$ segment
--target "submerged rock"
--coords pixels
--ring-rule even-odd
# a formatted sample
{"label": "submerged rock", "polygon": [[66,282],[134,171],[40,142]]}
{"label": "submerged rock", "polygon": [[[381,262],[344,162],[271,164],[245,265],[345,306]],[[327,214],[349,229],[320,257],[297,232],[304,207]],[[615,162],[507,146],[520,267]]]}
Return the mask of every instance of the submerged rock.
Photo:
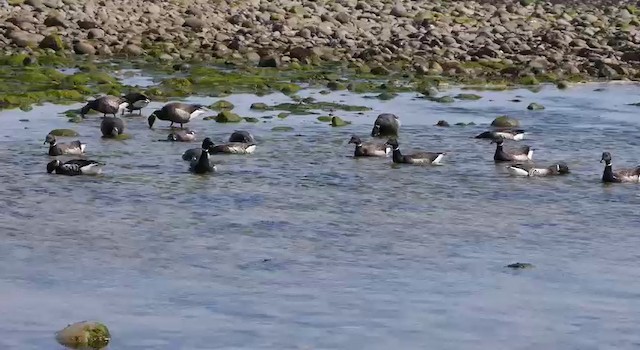
{"label": "submerged rock", "polygon": [[253,103],[250,105],[250,109],[255,110],[268,110],[269,108],[269,106],[268,105],[264,103],[256,102],[257,103]]}
{"label": "submerged rock", "polygon": [[55,336],[58,343],[64,346],[76,349],[102,349],[108,345],[111,337],[110,333],[106,325],[98,322],[88,321],[83,321],[72,324],[57,332]]}
{"label": "submerged rock", "polygon": [[215,117],[215,121],[219,123],[237,123],[242,121],[242,118],[238,115],[232,112],[228,111],[222,111]]}
{"label": "submerged rock", "polygon": [[462,93],[457,95],[456,94],[455,98],[461,100],[478,100],[482,98],[483,97],[475,94],[472,94]]}
{"label": "submerged rock", "polygon": [[246,122],[253,123],[258,123],[259,121],[259,119],[254,117],[245,117],[243,118]]}
{"label": "submerged rock", "polygon": [[339,117],[335,116],[333,116],[331,120],[331,124],[333,127],[337,127],[344,126],[351,124],[351,122],[350,121],[346,121]]}
{"label": "submerged rock", "polygon": [[504,267],[515,269],[519,269],[532,268],[535,266],[529,263],[525,263],[515,262],[517,263],[513,263],[506,266]]}
{"label": "submerged rock", "polygon": [[492,121],[491,126],[498,127],[518,127],[520,124],[518,120],[514,118],[507,116],[499,116]]}
{"label": "submerged rock", "polygon": [[321,122],[331,122],[332,118],[331,116],[320,116],[316,118],[318,119],[317,120]]}
{"label": "submerged rock", "polygon": [[534,102],[532,103],[530,103],[527,107],[528,110],[542,110],[546,108],[542,105]]}
{"label": "submerged rock", "polygon": [[219,100],[209,106],[210,109],[215,110],[221,111],[222,110],[231,110],[235,107],[234,106],[231,102],[224,100]]}
{"label": "submerged rock", "polygon": [[449,127],[450,125],[447,121],[443,120],[439,120],[435,125],[441,127]]}
{"label": "submerged rock", "polygon": [[277,127],[273,127],[271,130],[275,132],[285,132],[291,131],[295,130],[291,127],[287,126],[275,126]]}
{"label": "submerged rock", "polygon": [[75,137],[80,135],[74,130],[70,129],[54,129],[49,132],[49,134],[50,134],[57,137]]}

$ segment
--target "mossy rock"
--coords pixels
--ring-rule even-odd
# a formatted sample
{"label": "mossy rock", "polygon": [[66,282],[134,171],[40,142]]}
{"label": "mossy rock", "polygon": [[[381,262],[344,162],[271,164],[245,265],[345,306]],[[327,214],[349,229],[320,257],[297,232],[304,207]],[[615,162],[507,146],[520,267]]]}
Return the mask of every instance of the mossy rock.
{"label": "mossy rock", "polygon": [[118,134],[117,136],[111,137],[107,137],[104,139],[109,139],[122,141],[131,139],[134,137],[130,134],[124,133],[122,134]]}
{"label": "mossy rock", "polygon": [[243,119],[238,115],[232,112],[228,111],[222,111],[215,117],[215,121],[219,123],[237,123],[242,121]]}
{"label": "mossy rock", "polygon": [[267,104],[259,102],[255,103],[253,103],[250,105],[250,109],[253,110],[259,110],[263,111],[265,110],[269,110],[269,106]]}
{"label": "mossy rock", "polygon": [[318,119],[317,120],[321,122],[331,122],[332,118],[331,116],[320,116],[316,118]]}
{"label": "mossy rock", "polygon": [[86,321],[76,323],[72,324],[57,332],[55,336],[58,343],[69,348],[80,349],[103,349],[109,344],[111,337],[110,333],[106,325],[98,322]]}
{"label": "mossy rock", "polygon": [[243,118],[246,122],[253,123],[258,123],[259,121],[259,119],[254,117],[245,117]]}
{"label": "mossy rock", "polygon": [[521,77],[518,81],[519,84],[523,85],[532,86],[539,85],[540,83],[538,79],[534,76],[523,76],[525,77]]}
{"label": "mossy rock", "polygon": [[76,137],[80,135],[74,130],[70,129],[54,129],[49,132],[49,134],[50,134],[57,137]]}
{"label": "mossy rock", "polygon": [[326,87],[329,89],[334,91],[339,90],[344,90],[348,87],[343,83],[335,81],[331,81],[327,83]]}
{"label": "mossy rock", "polygon": [[558,89],[567,89],[569,87],[569,83],[566,81],[558,81],[556,85]]}
{"label": "mossy rock", "polygon": [[295,130],[291,127],[287,126],[276,126],[271,129],[271,131],[276,132],[289,132]]}
{"label": "mossy rock", "polygon": [[327,90],[322,90],[318,92],[319,94],[323,95],[327,95],[331,93],[331,91]]}
{"label": "mossy rock", "polygon": [[390,70],[383,66],[377,66],[372,68],[371,69],[371,74],[379,76],[385,76],[390,74]]}
{"label": "mossy rock", "polygon": [[478,100],[482,98],[482,96],[474,94],[462,93],[455,96],[453,96],[457,99],[462,100]]}
{"label": "mossy rock", "polygon": [[280,119],[284,119],[287,118],[290,114],[291,113],[281,112],[283,113],[280,113],[276,116]]}
{"label": "mossy rock", "polygon": [[546,108],[542,105],[534,102],[532,103],[530,103],[527,107],[528,110],[542,110]]}
{"label": "mossy rock", "polygon": [[428,98],[432,101],[440,103],[451,103],[455,102],[455,99],[452,97],[447,95],[447,96]]}
{"label": "mossy rock", "polygon": [[458,122],[453,125],[460,126],[470,126],[477,125],[473,122],[465,123],[463,122]]}
{"label": "mossy rock", "polygon": [[450,125],[447,121],[443,120],[439,120],[435,125],[435,126],[444,127],[449,127]]}
{"label": "mossy rock", "polygon": [[382,100],[391,100],[398,96],[398,94],[393,92],[383,92],[376,96],[377,99]]}
{"label": "mossy rock", "polygon": [[518,120],[514,118],[507,116],[499,116],[492,121],[491,126],[496,127],[518,127],[520,124]]}
{"label": "mossy rock", "polygon": [[279,89],[279,91],[286,95],[291,95],[295,94],[301,90],[302,89],[299,85],[291,83],[289,83],[282,85]]}
{"label": "mossy rock", "polygon": [[219,111],[226,110],[231,110],[235,107],[231,102],[224,100],[219,100],[209,106],[210,109]]}
{"label": "mossy rock", "polygon": [[331,119],[331,124],[333,127],[337,127],[346,126],[352,123],[350,121],[346,121],[339,117],[335,116],[334,115]]}
{"label": "mossy rock", "polygon": [[74,116],[69,118],[68,117],[68,122],[73,123],[81,123],[85,120],[80,116]]}

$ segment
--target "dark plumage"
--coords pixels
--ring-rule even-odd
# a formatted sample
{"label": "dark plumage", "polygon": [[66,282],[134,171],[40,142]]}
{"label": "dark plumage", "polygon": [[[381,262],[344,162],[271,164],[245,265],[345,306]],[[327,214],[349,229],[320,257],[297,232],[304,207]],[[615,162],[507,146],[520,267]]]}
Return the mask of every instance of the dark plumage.
{"label": "dark plumage", "polygon": [[51,173],[55,171],[56,174],[72,176],[83,175],[96,175],[102,173],[102,168],[105,164],[97,161],[82,159],[76,159],[70,160],[64,163],[57,159],[52,161],[47,164],[47,172]]}
{"label": "dark plumage", "polygon": [[205,113],[203,105],[197,104],[189,104],[177,102],[173,102],[165,105],[160,109],[153,112],[148,119],[149,127],[152,128],[156,118],[161,120],[170,121],[172,127],[175,122],[179,124],[182,129],[184,125],[193,119]]}
{"label": "dark plumage", "polygon": [[228,142],[233,142],[252,143],[256,143],[255,139],[252,134],[247,131],[241,130],[237,130],[233,132],[229,138]]}
{"label": "dark plumage", "polygon": [[116,137],[124,132],[125,124],[123,120],[117,117],[104,117],[101,122],[101,126],[100,127],[103,137],[107,138],[111,138]]}
{"label": "dark plumage", "polygon": [[209,158],[209,154],[208,149],[214,144],[209,138],[205,138],[203,141],[200,154],[196,159],[192,159],[190,165],[190,171],[197,174],[202,174],[215,172],[216,168],[211,162]]}
{"label": "dark plumage", "polygon": [[55,137],[48,133],[43,144],[49,143],[49,147],[48,154],[51,156],[57,156],[67,154],[79,155],[84,153],[86,145],[82,143],[78,140],[72,141],[68,143],[58,143]]}
{"label": "dark plumage", "polygon": [[370,157],[374,156],[379,157],[386,157],[391,151],[391,146],[385,143],[377,143],[371,142],[367,143],[363,143],[360,138],[356,136],[352,136],[348,143],[349,144],[355,144],[354,157]]}
{"label": "dark plumage", "polygon": [[536,167],[531,164],[524,164],[520,163],[507,166],[507,169],[510,175],[515,176],[526,176],[531,177],[538,176],[542,177],[544,176],[548,176],[565,175],[570,173],[569,169],[567,164],[561,162],[545,167]]}
{"label": "dark plumage", "polygon": [[505,130],[496,130],[486,131],[474,137],[480,139],[492,139],[496,140],[502,138],[502,139],[517,140],[522,140],[525,134],[525,130],[520,129],[514,130],[509,129]]}
{"label": "dark plumage", "polygon": [[628,169],[619,169],[614,172],[612,168],[612,158],[610,152],[603,152],[602,157],[600,163],[605,162],[605,166],[602,178],[602,182],[609,183],[634,182],[640,182],[640,165],[634,168]]}
{"label": "dark plumage", "polygon": [[526,145],[516,149],[508,151],[505,151],[503,147],[504,139],[500,138],[491,142],[492,143],[496,143],[496,150],[494,154],[494,161],[497,162],[523,161],[528,161],[532,159],[533,149]]}
{"label": "dark plumage", "polygon": [[379,115],[375,121],[371,134],[372,137],[381,137],[398,136],[398,132],[401,124],[399,119],[396,115],[388,113],[384,113]]}
{"label": "dark plumage", "polygon": [[[131,113],[136,110],[140,111],[139,115],[142,115],[142,109],[146,107],[150,103],[150,99],[145,95],[141,93],[137,92],[133,92],[122,96],[128,104],[126,108],[130,114]],[[125,111],[123,108],[122,115],[124,115]]]}
{"label": "dark plumage", "polygon": [[123,97],[118,97],[110,95],[106,95],[98,98],[94,100],[88,102],[85,106],[81,108],[80,113],[81,117],[85,119],[85,115],[91,110],[94,110],[100,112],[106,117],[107,114],[111,114],[115,117],[120,111],[125,109],[129,105]]}
{"label": "dark plumage", "polygon": [[398,141],[395,139],[389,139],[386,144],[390,145],[393,149],[393,163],[399,163],[414,164],[418,165],[423,164],[439,164],[446,153],[444,152],[420,152],[407,155],[403,155],[400,151]]}

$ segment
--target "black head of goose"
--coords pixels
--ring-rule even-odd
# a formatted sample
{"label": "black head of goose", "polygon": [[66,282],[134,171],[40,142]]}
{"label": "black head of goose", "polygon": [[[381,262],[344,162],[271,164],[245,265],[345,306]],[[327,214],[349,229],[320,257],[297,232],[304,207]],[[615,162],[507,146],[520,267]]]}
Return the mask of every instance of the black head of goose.
{"label": "black head of goose", "polygon": [[124,132],[125,124],[123,120],[117,117],[104,117],[101,122],[101,127],[100,125],[101,132],[104,138],[111,138],[116,137]]}
{"label": "black head of goose", "polygon": [[506,139],[518,141],[524,139],[525,134],[525,130],[519,129],[508,129],[504,130],[494,130],[486,131],[474,137],[477,139],[491,139],[495,140],[500,139]]}
{"label": "black head of goose", "polygon": [[194,173],[199,174],[211,173],[216,171],[216,166],[211,163],[209,156],[209,149],[213,146],[213,142],[208,137],[203,140],[200,155],[196,158],[191,160],[190,165],[190,171]]}
{"label": "black head of goose", "polygon": [[396,115],[389,113],[383,113],[378,116],[375,121],[371,134],[372,137],[382,137],[397,136],[401,124],[399,119]]}
{"label": "black head of goose", "polygon": [[496,150],[494,154],[494,161],[497,162],[525,161],[531,161],[534,149],[527,145],[525,145],[517,149],[506,151],[503,146],[504,144],[504,139],[498,138],[499,139],[492,140],[491,144],[496,143]]}
{"label": "black head of goose", "polygon": [[55,171],[56,174],[63,175],[71,176],[84,175],[97,175],[102,173],[102,168],[105,164],[97,161],[85,159],[73,159],[63,163],[57,159],[52,161],[47,164],[47,173],[51,173]]}
{"label": "black head of goose", "polygon": [[156,119],[171,121],[170,128],[175,123],[179,124],[182,129],[184,124],[189,122],[193,119],[207,112],[202,109],[206,106],[199,104],[190,104],[178,102],[173,102],[165,105],[160,109],[153,112],[148,118],[149,127],[152,128]]}
{"label": "black head of goose", "polygon": [[510,175],[514,176],[537,177],[565,175],[571,173],[568,166],[565,162],[561,162],[545,167],[537,167],[531,164],[520,163],[507,166],[507,169]]}
{"label": "black head of goose", "polygon": [[83,154],[86,147],[86,144],[81,143],[79,140],[72,141],[68,143],[58,143],[54,135],[48,134],[47,135],[43,144],[49,143],[49,147],[48,154],[51,156],[56,156],[68,154],[78,155]]}
{"label": "black head of goose", "polygon": [[400,163],[420,165],[427,164],[440,164],[441,161],[446,154],[445,152],[420,152],[414,153],[407,155],[403,155],[400,150],[398,141],[394,138],[387,140],[386,144],[392,147],[393,151],[393,163]]}
{"label": "black head of goose", "polygon": [[81,108],[80,113],[81,117],[85,119],[85,115],[91,110],[95,110],[101,113],[106,117],[107,114],[112,114],[115,118],[119,112],[122,111],[129,105],[123,97],[118,97],[110,95],[105,95],[88,102],[85,106]]}
{"label": "black head of goose", "polygon": [[619,169],[614,172],[612,168],[612,155],[608,152],[603,152],[600,163],[604,162],[605,166],[602,178],[602,182],[609,183],[634,182],[640,182],[640,165],[634,168],[626,169]]}
{"label": "black head of goose", "polygon": [[251,143],[256,143],[255,139],[252,134],[247,131],[241,130],[235,130],[230,136],[228,140],[228,142],[232,142]]}
{"label": "black head of goose", "polygon": [[[150,103],[150,99],[145,95],[141,93],[137,92],[132,92],[123,96],[124,99],[129,105],[125,108],[131,113],[136,110],[138,110],[140,115],[142,115],[142,109],[146,107]],[[122,110],[122,116],[125,112],[125,109]]]}
{"label": "black head of goose", "polygon": [[347,144],[354,144],[355,146],[354,157],[370,157],[374,156],[381,157],[386,157],[391,151],[391,146],[385,143],[373,143],[375,142],[363,143],[360,137],[353,135]]}
{"label": "black head of goose", "polygon": [[167,139],[168,141],[187,142],[195,141],[196,137],[196,135],[195,131],[191,130],[187,131],[182,130],[178,130],[173,132],[168,135]]}

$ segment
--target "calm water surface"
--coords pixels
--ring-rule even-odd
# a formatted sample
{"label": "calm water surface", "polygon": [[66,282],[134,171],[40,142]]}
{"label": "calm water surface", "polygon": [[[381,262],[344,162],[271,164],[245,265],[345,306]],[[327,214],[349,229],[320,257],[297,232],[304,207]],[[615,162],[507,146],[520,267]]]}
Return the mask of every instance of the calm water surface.
{"label": "calm water surface", "polygon": [[[321,100],[371,106],[374,110],[363,114],[335,111],[354,124],[335,129],[311,116],[263,119],[257,124],[226,125],[197,119],[188,126],[220,143],[235,129],[250,130],[260,143],[255,154],[214,156],[220,172],[212,176],[192,176],[181,152],[198,144],[158,142],[169,133],[166,121],[150,131],[144,117],[127,117],[127,132],[135,137],[126,141],[101,140],[97,116],[73,125],[57,114],[70,106],[41,106],[30,112],[10,111],[0,112],[0,178],[0,349],[58,349],[52,334],[69,323],[87,319],[102,320],[114,334],[111,349],[634,349],[640,348],[639,184],[601,185],[600,154],[605,150],[612,152],[615,167],[639,164],[640,108],[626,104],[640,101],[637,85],[588,85],[565,90],[482,92],[483,100],[438,104],[406,94],[387,102],[344,93],[323,96],[312,90],[306,94]],[[518,117],[530,133],[524,142],[536,148],[534,159],[542,165],[565,160],[574,172],[568,177],[541,179],[512,178],[492,160],[495,145],[471,138],[486,129],[493,118],[503,113]],[[437,167],[392,166],[391,159],[353,159],[348,139],[354,133],[367,138],[376,115],[391,111],[402,119],[400,142],[403,150],[448,151],[444,165]],[[89,157],[109,163],[102,177],[68,177],[45,174],[47,147],[42,144],[48,130],[69,126],[79,131]],[[251,102],[288,102],[283,94],[265,96],[239,95],[228,97],[242,116],[275,116],[278,112],[250,112]],[[432,125],[438,120],[477,122],[478,126],[439,128]],[[517,261],[534,263],[536,268],[514,272],[502,266]],[[528,102],[543,103],[544,111],[527,111]],[[293,132],[272,132],[271,127],[292,126]],[[217,99],[193,97],[189,100],[210,104]],[[145,116],[162,103],[155,103],[144,111]]]}

